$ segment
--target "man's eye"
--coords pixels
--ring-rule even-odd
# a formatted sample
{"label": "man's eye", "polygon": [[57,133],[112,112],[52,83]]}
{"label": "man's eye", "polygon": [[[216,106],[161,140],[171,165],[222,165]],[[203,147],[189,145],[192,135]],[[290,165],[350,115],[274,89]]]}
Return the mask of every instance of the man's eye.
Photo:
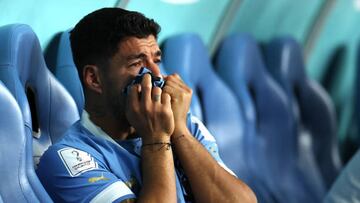
{"label": "man's eye", "polygon": [[130,67],[137,67],[142,65],[142,63],[143,62],[140,61],[130,64]]}
{"label": "man's eye", "polygon": [[154,62],[158,65],[162,62],[160,58],[159,60],[157,60]]}

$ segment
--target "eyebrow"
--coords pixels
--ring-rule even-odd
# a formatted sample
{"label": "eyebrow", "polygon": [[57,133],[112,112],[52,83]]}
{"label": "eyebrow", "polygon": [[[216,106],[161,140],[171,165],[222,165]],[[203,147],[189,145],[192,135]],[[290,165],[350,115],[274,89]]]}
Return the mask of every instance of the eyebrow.
{"label": "eyebrow", "polygon": [[[144,53],[140,53],[140,54],[129,55],[127,58],[128,62],[130,60],[139,59],[143,59],[147,57]],[[159,50],[155,52],[155,56],[161,57],[162,55],[162,54],[161,50]]]}

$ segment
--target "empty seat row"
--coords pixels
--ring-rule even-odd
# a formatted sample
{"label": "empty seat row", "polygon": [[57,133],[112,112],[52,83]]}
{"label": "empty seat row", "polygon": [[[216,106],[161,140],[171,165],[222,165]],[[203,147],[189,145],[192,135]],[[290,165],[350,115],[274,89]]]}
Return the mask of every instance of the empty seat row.
{"label": "empty seat row", "polygon": [[[323,164],[323,156],[318,163],[315,154],[315,147],[311,143],[315,135],[332,141],[336,138],[334,133],[311,131],[306,134],[300,131],[300,123],[294,109],[295,105],[284,90],[268,72],[262,59],[260,51],[254,39],[247,35],[236,35],[226,38],[220,47],[215,58],[216,71],[223,79],[214,76],[214,69],[211,64],[206,48],[198,36],[191,34],[172,36],[163,43],[163,60],[165,67],[171,67],[170,73],[178,72],[193,85],[200,98],[205,123],[218,140],[219,148],[225,162],[253,187],[258,196],[264,202],[270,202],[274,199],[278,202],[302,202],[306,201],[319,202],[325,194],[326,188],[319,164]],[[328,120],[333,121],[332,107],[331,103],[318,111],[311,111],[315,116],[323,111],[330,112]],[[327,160],[331,160],[333,155],[338,158],[336,153],[330,153],[333,145],[327,149],[323,147],[321,152],[327,155]],[[250,180],[260,180],[261,186],[269,191],[257,190],[257,184],[253,185]],[[325,124],[319,123],[323,127],[333,128],[335,123],[325,121]],[[294,49],[299,52],[298,47],[292,47],[288,53],[293,54]],[[301,55],[300,58],[291,58],[290,64],[297,63],[293,59],[302,60]],[[330,178],[329,183],[336,177],[336,170]],[[282,54],[281,46],[276,52]],[[325,104],[331,100],[325,97]],[[234,119],[241,113],[240,119]],[[283,44],[288,44],[293,41],[287,41]],[[310,93],[317,94],[316,90]],[[236,131],[236,127],[242,128]],[[280,59],[275,57],[275,61]],[[229,92],[230,88],[233,93]]]}

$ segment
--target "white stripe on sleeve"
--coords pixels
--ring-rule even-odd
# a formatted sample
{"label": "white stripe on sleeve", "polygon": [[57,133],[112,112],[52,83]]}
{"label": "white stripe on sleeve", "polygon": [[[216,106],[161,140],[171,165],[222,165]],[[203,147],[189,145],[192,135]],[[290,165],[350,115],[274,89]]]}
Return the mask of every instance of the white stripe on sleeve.
{"label": "white stripe on sleeve", "polygon": [[117,199],[126,195],[131,195],[135,196],[131,190],[126,186],[124,182],[118,181],[116,182],[115,182],[106,188],[94,197],[90,202],[91,203],[114,202],[112,201],[115,201]]}
{"label": "white stripe on sleeve", "polygon": [[237,177],[235,173],[224,164],[225,163],[218,162],[219,165],[232,175],[236,177]]}

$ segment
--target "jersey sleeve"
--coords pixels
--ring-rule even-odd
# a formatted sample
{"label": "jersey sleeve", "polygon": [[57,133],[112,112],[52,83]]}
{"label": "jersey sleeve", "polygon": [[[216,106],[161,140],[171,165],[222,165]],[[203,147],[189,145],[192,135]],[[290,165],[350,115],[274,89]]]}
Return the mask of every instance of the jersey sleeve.
{"label": "jersey sleeve", "polygon": [[360,202],[360,172],[359,174],[360,168],[360,149],[352,158],[347,164],[335,181],[324,199],[324,203],[335,203],[342,202],[340,203]]}
{"label": "jersey sleeve", "polygon": [[187,124],[191,133],[206,149],[211,155],[218,163],[221,166],[227,171],[233,175],[236,176],[234,172],[226,166],[220,157],[218,147],[216,141],[214,137],[200,120],[196,117],[188,113],[187,120]]}
{"label": "jersey sleeve", "polygon": [[136,197],[134,194],[121,178],[116,176],[108,170],[105,164],[100,162],[96,156],[90,154],[86,151],[70,147],[66,147],[60,148],[59,147],[49,149],[42,157],[38,168],[36,171],[39,178],[49,194],[55,202],[120,202],[126,199],[131,199]]}

